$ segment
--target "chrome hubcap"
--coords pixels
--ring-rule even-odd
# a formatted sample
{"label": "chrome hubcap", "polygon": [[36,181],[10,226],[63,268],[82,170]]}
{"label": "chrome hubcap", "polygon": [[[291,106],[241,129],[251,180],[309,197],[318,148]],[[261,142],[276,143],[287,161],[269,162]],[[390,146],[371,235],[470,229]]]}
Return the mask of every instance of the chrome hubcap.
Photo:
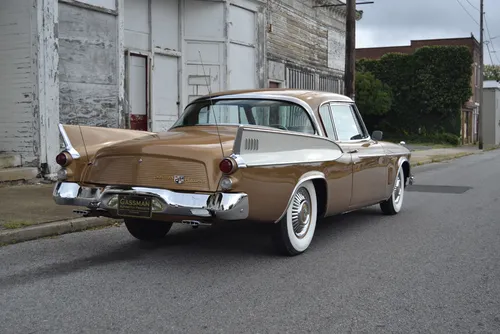
{"label": "chrome hubcap", "polygon": [[292,207],[292,222],[293,228],[295,235],[299,238],[303,238],[306,234],[309,228],[311,220],[311,201],[310,196],[308,192],[305,188],[300,188],[295,195],[293,200]]}
{"label": "chrome hubcap", "polygon": [[403,183],[402,182],[401,176],[402,175],[398,174],[398,179],[397,177],[396,182],[393,190],[393,194],[394,202],[398,204],[401,199],[401,196]]}

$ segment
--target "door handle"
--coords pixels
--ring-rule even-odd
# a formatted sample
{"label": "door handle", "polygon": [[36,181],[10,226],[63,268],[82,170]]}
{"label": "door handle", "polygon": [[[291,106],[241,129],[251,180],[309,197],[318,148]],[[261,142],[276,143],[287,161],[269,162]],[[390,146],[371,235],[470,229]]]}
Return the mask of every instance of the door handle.
{"label": "door handle", "polygon": [[352,154],[354,153],[357,153],[359,151],[356,149],[346,152]]}

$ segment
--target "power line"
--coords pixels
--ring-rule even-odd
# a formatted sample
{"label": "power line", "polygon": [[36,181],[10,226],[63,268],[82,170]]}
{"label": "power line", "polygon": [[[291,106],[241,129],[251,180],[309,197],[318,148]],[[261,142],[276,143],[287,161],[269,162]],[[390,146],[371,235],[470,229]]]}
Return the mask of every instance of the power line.
{"label": "power line", "polygon": [[486,44],[488,51],[490,59],[493,65],[493,59],[491,55],[491,52],[489,46],[490,42],[492,44],[492,48],[494,52],[495,51],[493,43],[491,41],[491,37],[489,29],[488,22],[486,19],[486,15],[483,16],[485,16],[484,19],[487,32],[489,38],[489,42],[487,43]]}
{"label": "power line", "polygon": [[477,25],[480,25],[477,21],[464,6],[459,0],[456,0],[457,2],[462,8],[469,16]]}
{"label": "power line", "polygon": [[495,54],[495,56],[500,64],[500,60],[497,51],[496,53],[494,42],[493,44],[489,28],[488,22],[486,19],[486,14],[485,16],[485,24],[489,39],[489,41],[487,45],[488,47],[488,51],[490,55],[490,57],[492,64],[494,63],[492,58],[491,53],[489,49],[489,44],[493,45],[492,46],[492,49]]}
{"label": "power line", "polygon": [[486,43],[486,46],[488,50],[488,52],[490,59],[491,63],[494,64],[492,56],[490,51],[489,44],[490,43]]}
{"label": "power line", "polygon": [[481,11],[479,9],[470,2],[470,0],[465,0],[471,7],[478,11]]}

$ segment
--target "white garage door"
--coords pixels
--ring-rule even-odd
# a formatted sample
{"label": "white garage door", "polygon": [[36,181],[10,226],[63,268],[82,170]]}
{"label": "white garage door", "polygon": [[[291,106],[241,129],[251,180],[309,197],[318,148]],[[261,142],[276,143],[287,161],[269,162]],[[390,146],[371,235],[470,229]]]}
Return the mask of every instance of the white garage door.
{"label": "white garage door", "polygon": [[155,54],[154,59],[154,67],[152,72],[153,90],[153,96],[152,131],[155,132],[165,131],[169,129],[178,118],[179,111],[178,72],[178,58],[159,54]]}
{"label": "white garage door", "polygon": [[230,89],[250,89],[257,88],[256,55],[256,17],[254,12],[231,4],[230,9],[229,18],[230,22],[229,27],[229,37],[230,41],[229,52],[229,82]]}

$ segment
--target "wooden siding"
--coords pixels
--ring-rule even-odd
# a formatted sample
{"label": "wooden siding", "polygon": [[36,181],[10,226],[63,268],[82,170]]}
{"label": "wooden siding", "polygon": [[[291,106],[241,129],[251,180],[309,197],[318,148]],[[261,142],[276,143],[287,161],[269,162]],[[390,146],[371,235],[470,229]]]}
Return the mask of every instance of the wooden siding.
{"label": "wooden siding", "polygon": [[[267,34],[267,55],[269,60],[284,62],[289,66],[312,72],[334,74],[342,74],[345,69],[337,64],[343,64],[342,59],[333,62],[331,58],[344,58],[344,53],[342,39],[345,32],[345,17],[340,10],[335,11],[323,8],[312,8],[316,1],[296,0],[270,0],[268,7],[268,21],[270,29]],[[329,33],[331,42],[333,36],[338,34],[338,38],[333,38],[341,43],[329,43]],[[329,67],[329,63],[334,65],[334,67]]]}
{"label": "wooden siding", "polygon": [[15,153],[21,155],[24,166],[37,165],[38,137],[38,121],[33,106],[33,102],[36,97],[32,92],[35,86],[34,66],[31,58],[32,54],[32,42],[33,36],[31,19],[32,11],[32,3],[28,0],[2,0],[0,15],[0,152]]}

